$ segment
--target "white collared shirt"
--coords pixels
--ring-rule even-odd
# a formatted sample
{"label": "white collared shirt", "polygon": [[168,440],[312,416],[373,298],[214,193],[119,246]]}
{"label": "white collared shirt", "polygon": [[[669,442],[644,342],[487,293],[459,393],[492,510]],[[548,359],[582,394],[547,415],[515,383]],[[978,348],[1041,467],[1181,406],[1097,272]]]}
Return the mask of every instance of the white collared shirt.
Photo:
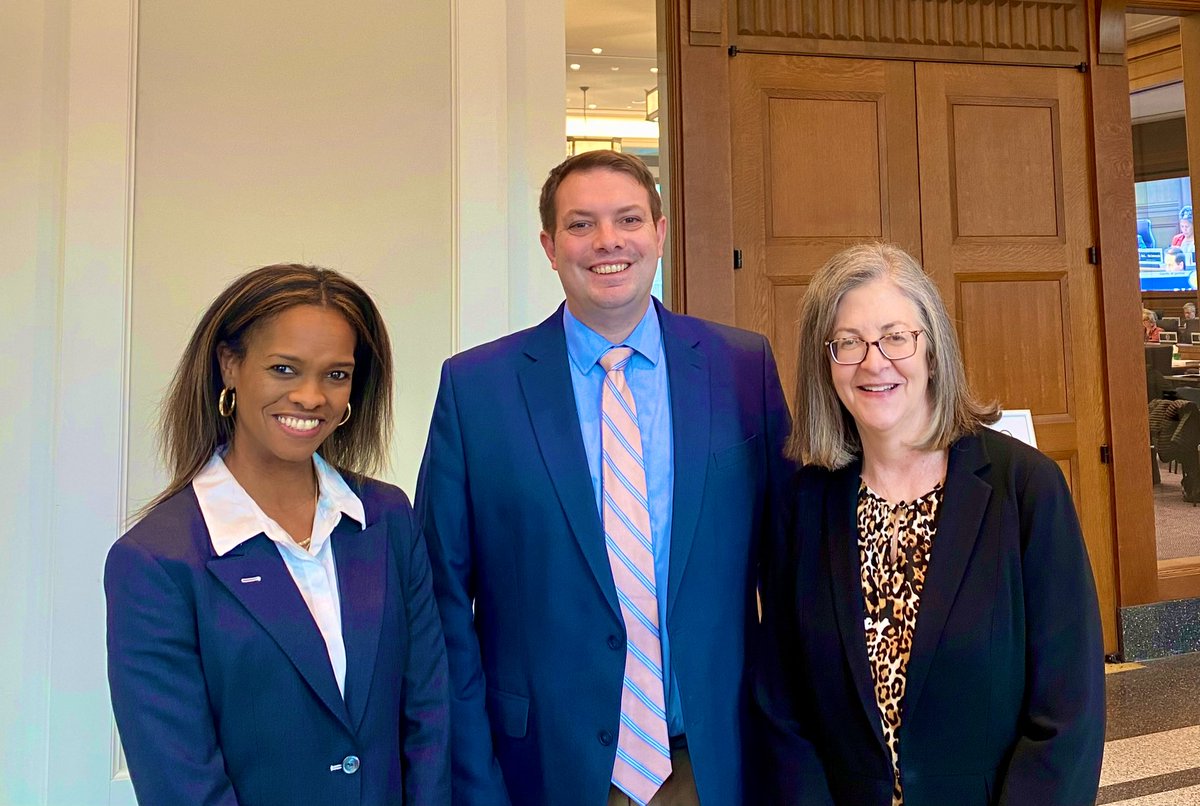
{"label": "white collared shirt", "polygon": [[229,471],[222,458],[223,450],[218,450],[193,480],[192,484],[216,555],[221,556],[262,532],[274,542],[300,593],[307,605],[323,637],[332,669],[339,689],[344,694],[346,662],[335,561],[330,536],[344,514],[355,520],[361,529],[365,528],[364,505],[336,470],[315,453],[313,458],[318,484],[318,497],[309,550],[302,549],[279,524],[265,514]]}

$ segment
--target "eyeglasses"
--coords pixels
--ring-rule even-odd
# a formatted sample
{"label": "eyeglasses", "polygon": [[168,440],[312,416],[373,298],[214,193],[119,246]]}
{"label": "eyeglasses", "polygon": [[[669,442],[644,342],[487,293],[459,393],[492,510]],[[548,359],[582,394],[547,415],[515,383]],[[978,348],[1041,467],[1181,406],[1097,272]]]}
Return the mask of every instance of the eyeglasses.
{"label": "eyeglasses", "polygon": [[889,360],[898,360],[908,358],[916,354],[917,340],[922,330],[900,331],[886,334],[874,341],[869,341],[856,337],[845,337],[833,339],[825,342],[833,361],[838,364],[847,365],[857,365],[865,360],[871,346],[877,347],[883,357]]}

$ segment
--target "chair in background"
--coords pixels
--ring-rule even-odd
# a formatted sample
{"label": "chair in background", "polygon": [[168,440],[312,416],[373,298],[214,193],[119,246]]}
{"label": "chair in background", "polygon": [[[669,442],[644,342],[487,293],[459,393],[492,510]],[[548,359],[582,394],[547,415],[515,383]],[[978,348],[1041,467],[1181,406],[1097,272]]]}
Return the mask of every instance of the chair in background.
{"label": "chair in background", "polygon": [[1160,318],[1159,326],[1165,330],[1171,331],[1175,333],[1178,333],[1180,329],[1181,318],[1177,316],[1168,316]]}
{"label": "chair in background", "polygon": [[1137,223],[1137,234],[1144,248],[1155,248],[1156,246],[1150,219],[1140,219]]}

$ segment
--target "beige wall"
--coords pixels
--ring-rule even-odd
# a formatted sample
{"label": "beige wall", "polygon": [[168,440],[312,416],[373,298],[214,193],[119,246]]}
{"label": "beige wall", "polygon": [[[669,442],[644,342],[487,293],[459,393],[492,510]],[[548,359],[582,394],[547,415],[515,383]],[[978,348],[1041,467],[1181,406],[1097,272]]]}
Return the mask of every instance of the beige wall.
{"label": "beige wall", "polygon": [[[442,4],[389,2],[179,3],[168,0],[140,0],[139,8],[130,373],[130,502],[136,506],[162,488],[162,473],[144,458],[154,456],[153,426],[161,393],[202,308],[233,277],[254,266],[278,262],[309,262],[343,271],[365,284],[380,306],[396,346],[396,428],[390,477],[412,491],[441,362],[453,346],[450,169],[452,161],[449,9]],[[414,31],[426,31],[421,47],[404,47]]]}
{"label": "beige wall", "polygon": [[0,776],[0,804],[132,804],[132,793],[116,750],[105,682],[103,560],[129,512],[162,482],[151,434],[156,403],[199,312],[231,277],[254,266],[283,259],[316,262],[349,272],[374,292],[397,345],[398,407],[391,479],[412,490],[442,359],[453,352],[539,320],[561,299],[561,289],[537,248],[536,192],[547,170],[562,157],[563,11],[561,0],[445,0],[418,3],[212,2],[180,4],[162,0],[21,0],[0,5],[0,274],[0,391],[6,404],[0,415],[0,593],[0,753],[12,761]]}

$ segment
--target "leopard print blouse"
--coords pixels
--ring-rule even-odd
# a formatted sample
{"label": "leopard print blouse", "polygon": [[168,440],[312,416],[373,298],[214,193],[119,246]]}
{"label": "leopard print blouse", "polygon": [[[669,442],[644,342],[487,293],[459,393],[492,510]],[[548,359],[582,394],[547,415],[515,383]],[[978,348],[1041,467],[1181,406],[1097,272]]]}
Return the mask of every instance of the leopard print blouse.
{"label": "leopard print blouse", "polygon": [[893,770],[893,806],[903,806],[898,735],[901,722],[901,705],[906,687],[906,672],[939,509],[943,499],[942,484],[910,503],[890,504],[861,482],[857,507],[858,541],[861,583],[866,607],[865,627],[868,655],[875,684],[874,688],[885,740],[890,750]]}

